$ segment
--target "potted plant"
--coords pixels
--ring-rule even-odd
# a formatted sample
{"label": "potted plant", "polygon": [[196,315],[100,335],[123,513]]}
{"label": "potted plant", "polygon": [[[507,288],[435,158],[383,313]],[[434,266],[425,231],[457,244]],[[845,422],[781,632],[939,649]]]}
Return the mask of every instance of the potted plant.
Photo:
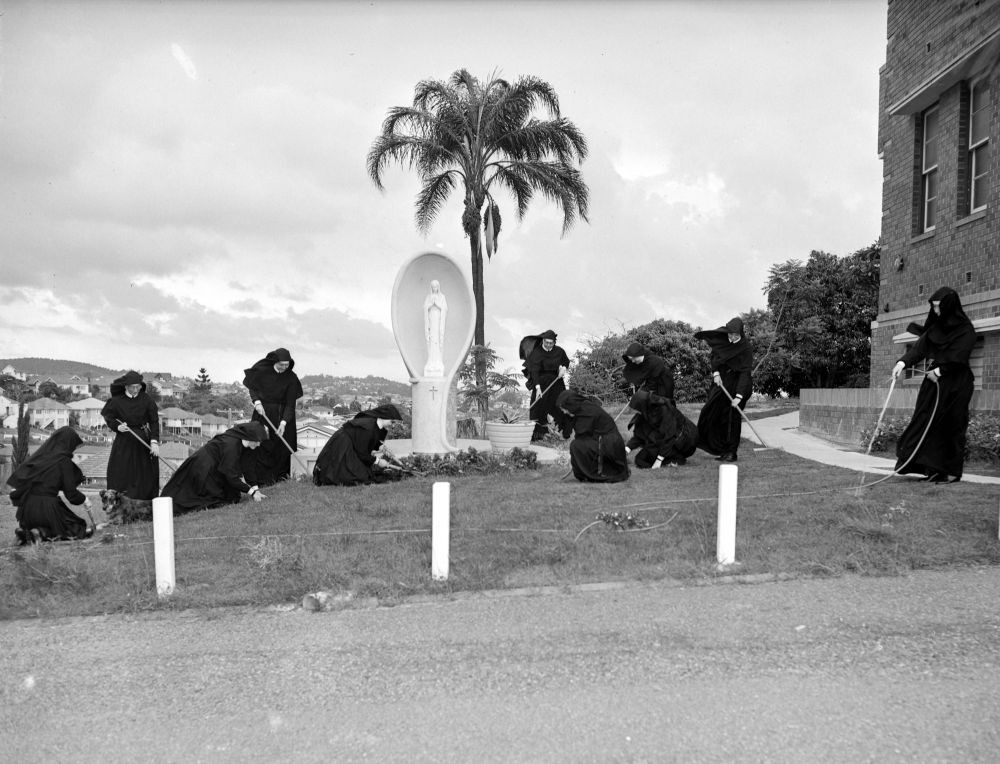
{"label": "potted plant", "polygon": [[535,424],[530,418],[522,417],[521,412],[512,412],[505,408],[496,420],[490,420],[485,423],[486,433],[494,451],[508,451],[514,448],[529,448]]}
{"label": "potted plant", "polygon": [[[513,370],[497,371],[496,367],[502,360],[489,346],[476,345],[471,348],[468,357],[459,374],[461,395],[468,404],[474,404],[480,420],[480,432],[485,432],[495,450],[508,450],[515,447],[525,448],[529,445],[534,426],[533,422],[519,410],[505,405],[495,419],[489,416],[491,400],[520,387],[520,381]],[[487,370],[482,384],[477,384],[475,371],[478,360]]]}

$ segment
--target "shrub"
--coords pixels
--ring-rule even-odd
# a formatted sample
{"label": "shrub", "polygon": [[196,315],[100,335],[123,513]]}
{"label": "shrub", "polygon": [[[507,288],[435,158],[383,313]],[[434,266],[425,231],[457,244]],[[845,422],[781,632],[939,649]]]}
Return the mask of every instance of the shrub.
{"label": "shrub", "polygon": [[439,455],[411,455],[400,458],[400,463],[407,469],[433,476],[444,476],[509,473],[518,470],[537,470],[537,455],[534,451],[515,448],[507,453],[497,453],[470,448],[455,454]]}
{"label": "shrub", "polygon": [[[965,459],[988,462],[994,464],[1000,463],[1000,417],[986,414],[971,414],[968,428],[965,453]],[[896,443],[909,422],[909,419],[889,418],[884,420],[875,437],[872,447],[872,453],[893,451]],[[867,428],[861,432],[861,443],[866,449],[871,438],[874,427],[874,422],[871,428]]]}
{"label": "shrub", "polygon": [[967,432],[966,453],[966,458],[994,463],[1000,463],[1000,417],[988,415],[973,415],[970,419],[969,427]]}

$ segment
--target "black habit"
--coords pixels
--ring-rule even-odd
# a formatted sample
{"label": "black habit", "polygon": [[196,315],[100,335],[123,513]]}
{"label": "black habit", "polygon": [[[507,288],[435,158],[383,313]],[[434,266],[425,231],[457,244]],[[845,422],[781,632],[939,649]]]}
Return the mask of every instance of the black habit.
{"label": "black habit", "polygon": [[[303,390],[300,380],[293,370],[294,360],[286,349],[278,348],[246,370],[243,383],[248,389],[252,401],[261,403],[269,423],[255,409],[250,421],[258,421],[267,428],[270,437],[261,444],[256,453],[256,474],[249,478],[260,485],[269,485],[289,477],[291,468],[291,452],[278,436],[275,430],[283,420],[286,424],[282,437],[293,450],[297,450],[296,399],[303,397]],[[275,364],[280,362],[288,362],[288,368],[282,372],[275,371]]]}
{"label": "black habit", "polygon": [[72,459],[73,452],[83,441],[73,428],[67,426],[57,429],[42,446],[14,471],[6,482],[13,488],[9,498],[16,508],[16,519],[19,525],[17,535],[23,544],[26,540],[25,531],[37,530],[42,540],[59,540],[82,539],[90,535],[86,522],[67,507],[58,495],[61,490],[69,503],[82,507],[87,498],[77,487],[85,480],[82,472]]}
{"label": "black habit", "polygon": [[331,485],[352,486],[384,481],[383,474],[375,467],[376,457],[371,453],[381,448],[387,435],[387,430],[379,426],[378,419],[402,419],[395,406],[387,404],[357,414],[342,425],[327,442],[319,453],[313,472],[313,482],[317,485]]}
{"label": "black habit", "polygon": [[214,437],[184,461],[162,489],[162,496],[173,498],[173,511],[175,515],[222,505],[238,503],[244,493],[248,493],[252,487],[243,476],[243,457],[245,449],[242,441],[262,442],[268,435],[262,424],[255,422],[239,424]]}
{"label": "black habit", "polygon": [[[745,337],[742,319],[734,318],[721,328],[696,332],[695,338],[707,341],[711,349],[711,369],[720,374],[723,391],[719,385],[713,384],[698,419],[699,447],[711,454],[735,460],[741,437],[742,418],[739,412],[734,410],[730,399],[741,394],[740,409],[744,410],[752,393],[752,373],[753,356],[749,340]],[[740,334],[740,339],[733,344],[728,338],[729,333]]]}
{"label": "black habit", "polygon": [[974,376],[969,365],[969,359],[976,340],[976,333],[972,323],[963,311],[959,296],[952,288],[943,287],[930,296],[929,302],[940,301],[941,316],[937,315],[932,307],[923,326],[912,324],[907,329],[920,338],[899,360],[909,367],[926,359],[930,370],[937,368],[941,376],[935,383],[927,373],[920,387],[912,419],[896,443],[896,472],[924,474],[936,481],[957,480],[962,477],[970,404],[974,387]]}
{"label": "black habit", "polygon": [[[623,378],[637,390],[644,390],[659,396],[674,400],[674,378],[672,370],[663,358],[650,352],[645,346],[637,342],[632,342],[622,356],[624,363]],[[635,363],[629,359],[642,356],[642,363]]]}
{"label": "black habit", "polygon": [[635,466],[640,469],[652,467],[658,456],[666,463],[682,464],[696,451],[698,440],[697,426],[681,413],[673,402],[664,397],[641,390],[630,399],[629,406],[636,412],[627,427],[634,433],[626,444],[629,449],[638,449],[634,461]]}
{"label": "black habit", "polygon": [[619,482],[629,479],[630,472],[625,451],[625,444],[615,421],[599,403],[571,390],[562,392],[557,400],[557,405],[569,414],[574,437],[570,444],[570,454],[572,471],[577,480],[585,482]]}
{"label": "black habit", "polygon": [[[107,467],[107,487],[136,500],[151,500],[159,494],[159,466],[157,457],[152,454],[148,447],[151,442],[159,440],[159,422],[157,405],[146,392],[146,386],[140,375],[133,371],[113,381],[110,387],[111,395],[101,412],[108,427],[115,434]],[[130,397],[124,388],[131,384],[141,384],[141,389],[135,397]],[[132,432],[119,432],[118,427],[124,422]]]}
{"label": "black habit", "polygon": [[[551,329],[538,336],[538,343],[528,355],[525,365],[528,386],[531,390],[530,414],[536,425],[532,437],[532,441],[542,439],[549,431],[547,418],[551,415],[558,429],[562,431],[566,428],[567,419],[556,403],[558,396],[566,390],[565,383],[559,376],[560,366],[568,369],[569,359],[564,349],[557,345],[546,351],[541,342],[546,339],[555,340],[557,336]],[[536,401],[539,392],[543,393],[541,399]]]}

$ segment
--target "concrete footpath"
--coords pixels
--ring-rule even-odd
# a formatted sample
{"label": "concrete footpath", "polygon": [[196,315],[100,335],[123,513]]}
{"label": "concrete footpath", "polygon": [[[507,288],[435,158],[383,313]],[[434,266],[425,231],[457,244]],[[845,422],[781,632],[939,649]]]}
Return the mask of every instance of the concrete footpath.
{"label": "concrete footpath", "polygon": [[[885,475],[891,474],[895,465],[895,459],[869,455],[839,447],[835,444],[799,430],[799,412],[795,411],[783,415],[752,420],[752,427],[760,434],[758,438],[744,422],[743,437],[769,447],[776,447],[800,457],[826,464],[869,473]],[[961,479],[969,483],[1000,484],[1000,477],[977,475],[966,472]]]}

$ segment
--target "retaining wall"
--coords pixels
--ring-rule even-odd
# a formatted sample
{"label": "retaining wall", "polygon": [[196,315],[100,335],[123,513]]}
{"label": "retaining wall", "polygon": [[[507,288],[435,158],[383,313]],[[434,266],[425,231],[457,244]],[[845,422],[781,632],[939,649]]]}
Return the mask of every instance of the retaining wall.
{"label": "retaining wall", "polygon": [[[841,444],[855,446],[862,445],[862,431],[870,431],[876,422],[890,390],[885,388],[802,389],[800,393],[800,412],[799,425],[802,430]],[[916,401],[918,386],[897,386],[894,390],[890,404],[885,413],[885,419],[894,418],[910,419]],[[975,390],[970,410],[974,413],[987,413],[1000,416],[1000,390]]]}

